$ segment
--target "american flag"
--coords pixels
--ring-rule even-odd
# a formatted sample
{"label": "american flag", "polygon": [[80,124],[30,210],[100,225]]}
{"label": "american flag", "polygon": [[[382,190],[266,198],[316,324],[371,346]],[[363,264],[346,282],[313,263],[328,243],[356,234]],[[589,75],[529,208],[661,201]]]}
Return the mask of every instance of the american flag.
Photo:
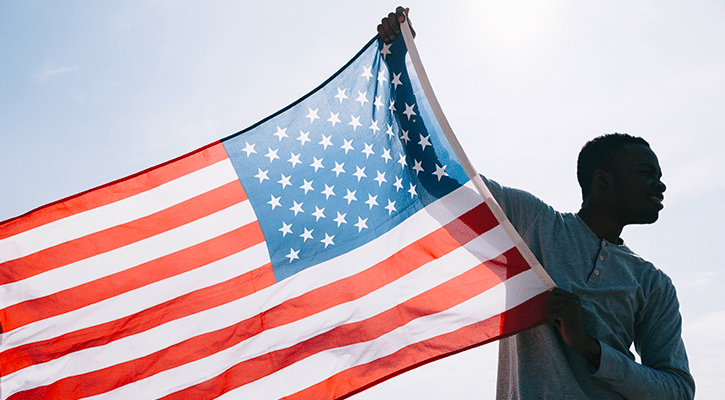
{"label": "american flag", "polygon": [[547,290],[505,228],[491,199],[483,201],[442,133],[401,36],[390,45],[373,38],[346,66],[316,89],[288,107],[245,130],[159,166],[51,204],[0,224],[0,391],[2,399],[75,398],[132,399],[178,398],[329,399],[348,396],[416,366],[515,333],[541,322],[542,300]]}

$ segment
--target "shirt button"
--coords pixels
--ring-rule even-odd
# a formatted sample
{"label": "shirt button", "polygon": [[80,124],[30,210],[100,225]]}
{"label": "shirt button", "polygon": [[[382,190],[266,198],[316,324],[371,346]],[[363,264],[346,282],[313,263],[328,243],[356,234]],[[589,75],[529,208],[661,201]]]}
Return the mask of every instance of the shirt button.
{"label": "shirt button", "polygon": [[600,255],[599,258],[600,261],[603,261],[603,257],[604,259],[603,255]]}
{"label": "shirt button", "polygon": [[602,241],[602,246],[606,246],[607,245],[605,240]]}
{"label": "shirt button", "polygon": [[599,270],[595,270],[594,273],[595,275],[599,275]]}

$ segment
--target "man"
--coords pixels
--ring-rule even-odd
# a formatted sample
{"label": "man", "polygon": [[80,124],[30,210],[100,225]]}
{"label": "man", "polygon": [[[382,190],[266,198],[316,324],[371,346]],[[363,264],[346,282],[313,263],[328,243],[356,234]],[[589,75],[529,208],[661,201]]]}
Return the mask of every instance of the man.
{"label": "man", "polygon": [[[501,186],[493,181],[483,179],[516,229],[558,286],[548,296],[548,323],[500,341],[497,399],[693,399],[695,390],[681,336],[681,319],[677,297],[671,281],[664,273],[631,251],[619,236],[626,224],[654,224],[663,205],[665,187],[657,157],[644,139],[622,134],[609,134],[594,139],[583,147],[578,157],[577,176],[582,190],[583,202],[579,213],[559,213],[529,193]],[[409,10],[398,7],[395,13],[390,13],[378,26],[379,35],[386,41],[394,40]],[[643,364],[637,364],[629,350],[633,342]]]}

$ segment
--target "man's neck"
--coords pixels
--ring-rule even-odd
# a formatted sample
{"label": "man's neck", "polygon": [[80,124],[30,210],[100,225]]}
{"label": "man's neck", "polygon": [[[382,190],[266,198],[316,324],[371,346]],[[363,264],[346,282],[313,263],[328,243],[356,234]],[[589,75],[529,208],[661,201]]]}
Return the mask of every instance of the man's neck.
{"label": "man's neck", "polygon": [[622,242],[620,238],[623,227],[618,221],[605,213],[599,212],[596,208],[585,202],[578,213],[579,216],[587,225],[599,238],[604,239],[612,243],[618,244]]}

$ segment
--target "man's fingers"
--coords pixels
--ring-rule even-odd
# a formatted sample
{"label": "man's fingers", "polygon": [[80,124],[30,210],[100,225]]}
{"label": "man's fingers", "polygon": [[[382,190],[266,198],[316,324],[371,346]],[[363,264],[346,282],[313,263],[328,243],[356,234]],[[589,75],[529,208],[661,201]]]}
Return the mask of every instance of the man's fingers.
{"label": "man's fingers", "polygon": [[400,33],[400,24],[398,21],[398,16],[394,13],[390,12],[388,16],[384,21],[387,20],[388,26],[389,26],[389,30],[396,35]]}
{"label": "man's fingers", "polygon": [[416,33],[412,26],[412,23],[408,16],[408,14],[410,9],[400,6],[396,8],[396,13],[399,24],[401,24],[407,19],[413,38],[417,37],[416,36]]}
{"label": "man's fingers", "polygon": [[383,18],[377,28],[379,36],[385,41],[390,41],[394,40],[396,36],[400,33],[400,30],[396,14],[391,12],[387,17]]}
{"label": "man's fingers", "polygon": [[397,17],[397,21],[400,23],[404,22],[406,18],[409,8],[405,8],[401,6],[398,6],[395,13]]}

